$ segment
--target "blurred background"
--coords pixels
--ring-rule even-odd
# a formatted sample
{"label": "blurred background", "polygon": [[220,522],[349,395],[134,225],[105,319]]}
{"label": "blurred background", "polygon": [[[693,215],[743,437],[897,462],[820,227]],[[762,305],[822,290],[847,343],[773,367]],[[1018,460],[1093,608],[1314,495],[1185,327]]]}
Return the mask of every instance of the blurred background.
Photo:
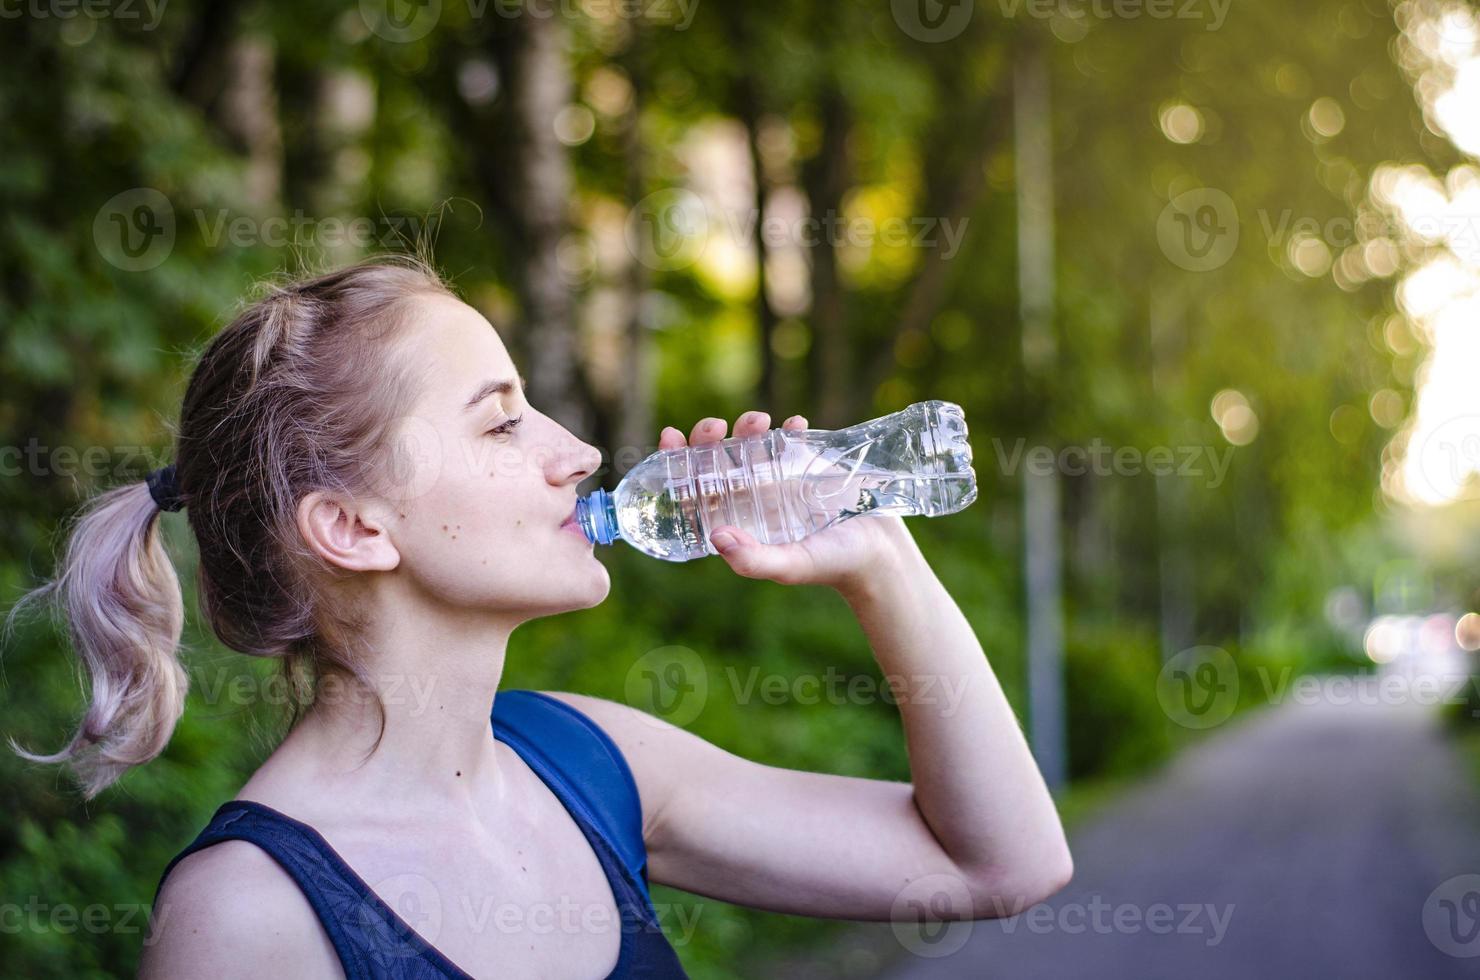
{"label": "blurred background", "polygon": [[[606,451],[603,487],[656,447],[658,429],[758,407],[834,429],[938,397],[965,406],[981,496],[962,514],[908,523],[1003,678],[1072,830],[1078,875],[1061,896],[1011,919],[929,926],[827,922],[774,915],[657,887],[654,898],[693,976],[1480,976],[1480,694],[1480,135],[1480,11],[1451,0],[870,0],[727,3],[712,0],[17,1],[0,12],[0,601],[7,605],[51,570],[59,525],[87,495],[165,463],[191,359],[256,280],[427,243],[458,290],[500,330],[539,407]],[[513,637],[503,686],[582,691],[646,706],[739,754],[773,765],[908,780],[901,730],[860,630],[832,593],[739,580],[717,561],[670,565],[611,548],[612,595],[601,607],[527,625]],[[86,806],[59,773],[0,756],[0,955],[10,977],[106,977],[132,974],[158,875],[276,742],[284,709],[273,666],[225,651],[193,618],[187,633],[192,702],[167,753]],[[44,620],[21,622],[0,658],[3,733],[37,749],[62,744],[82,703],[63,635]],[[643,683],[675,663],[704,691],[676,708]],[[195,561],[183,517],[163,517],[187,589]]]}

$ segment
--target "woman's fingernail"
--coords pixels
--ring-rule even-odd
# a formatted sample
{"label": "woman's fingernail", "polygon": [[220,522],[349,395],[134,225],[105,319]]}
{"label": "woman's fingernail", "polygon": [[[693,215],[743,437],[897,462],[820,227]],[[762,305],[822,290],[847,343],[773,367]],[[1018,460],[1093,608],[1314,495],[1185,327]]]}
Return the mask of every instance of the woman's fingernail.
{"label": "woman's fingernail", "polygon": [[732,549],[736,545],[737,540],[733,534],[727,531],[718,531],[712,537],[712,542],[719,552],[724,553]]}
{"label": "woman's fingernail", "polygon": [[705,422],[704,429],[708,431],[712,431],[718,428],[721,424],[720,420],[716,419],[712,419]]}

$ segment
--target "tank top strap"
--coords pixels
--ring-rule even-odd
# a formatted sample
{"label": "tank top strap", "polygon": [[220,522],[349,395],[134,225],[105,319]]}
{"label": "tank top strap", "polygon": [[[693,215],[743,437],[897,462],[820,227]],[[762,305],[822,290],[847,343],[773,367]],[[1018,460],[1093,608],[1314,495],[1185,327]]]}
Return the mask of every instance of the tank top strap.
{"label": "tank top strap", "polygon": [[637,980],[679,980],[687,976],[675,950],[664,934],[650,896],[641,804],[637,785],[622,752],[605,731],[584,713],[558,699],[534,690],[511,689],[497,692],[491,717],[495,738],[508,743],[565,806],[588,839],[608,876],[622,919],[622,952],[612,976]]}
{"label": "tank top strap", "polygon": [[641,802],[637,786],[623,754],[604,730],[583,713],[561,700],[533,690],[512,689],[497,692],[491,716],[494,737],[510,745],[570,811],[591,824],[606,841],[641,894],[644,904],[651,908]]}
{"label": "tank top strap", "polygon": [[347,978],[395,978],[401,980],[468,979],[468,975],[427,942],[359,877],[315,829],[253,800],[232,800],[221,805],[206,828],[166,866],[156,890],[155,903],[172,868],[188,855],[226,840],[248,841],[269,854],[292,877],[316,913],[339,958]]}

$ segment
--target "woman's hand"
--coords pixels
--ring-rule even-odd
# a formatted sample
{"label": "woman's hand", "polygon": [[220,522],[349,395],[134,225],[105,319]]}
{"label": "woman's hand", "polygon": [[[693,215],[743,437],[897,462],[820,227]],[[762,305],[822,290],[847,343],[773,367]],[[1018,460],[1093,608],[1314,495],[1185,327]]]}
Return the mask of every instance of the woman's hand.
{"label": "woman's hand", "polygon": [[[913,541],[898,515],[872,515],[845,520],[794,543],[764,545],[748,532],[731,524],[711,529],[710,542],[737,574],[787,584],[824,584],[846,595],[863,588],[869,575],[888,575],[889,561],[901,553],[901,547],[913,547]],[[660,435],[659,449],[673,449],[716,442],[726,438],[726,425],[723,419],[707,418],[696,423],[687,441],[678,429],[666,426]],[[762,434],[771,427],[769,415],[762,411],[745,412],[735,423],[733,436],[742,437]],[[803,416],[792,416],[783,423],[782,429],[801,430],[808,426]]]}

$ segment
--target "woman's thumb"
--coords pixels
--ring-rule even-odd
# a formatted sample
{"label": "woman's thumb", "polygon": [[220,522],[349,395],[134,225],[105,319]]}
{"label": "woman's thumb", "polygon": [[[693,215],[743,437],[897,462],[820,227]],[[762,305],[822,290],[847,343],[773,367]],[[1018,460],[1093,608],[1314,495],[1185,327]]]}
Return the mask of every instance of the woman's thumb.
{"label": "woman's thumb", "polygon": [[711,543],[736,573],[749,577],[763,577],[767,574],[764,548],[759,541],[743,529],[730,525],[726,525],[715,529],[710,538]]}

